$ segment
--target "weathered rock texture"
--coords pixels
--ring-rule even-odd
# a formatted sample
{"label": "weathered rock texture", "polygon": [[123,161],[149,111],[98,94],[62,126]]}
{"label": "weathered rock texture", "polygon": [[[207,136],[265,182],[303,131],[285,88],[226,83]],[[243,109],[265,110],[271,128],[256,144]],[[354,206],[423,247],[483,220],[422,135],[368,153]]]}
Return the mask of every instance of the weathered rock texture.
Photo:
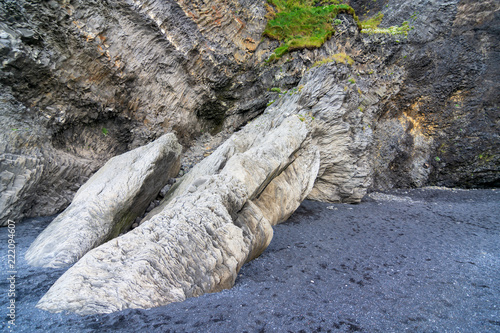
{"label": "weathered rock texture", "polygon": [[479,2],[467,0],[455,1],[391,1],[385,10],[384,25],[398,24],[401,17],[408,19],[415,14],[413,22],[415,29],[409,34],[408,41],[398,47],[392,48],[388,63],[404,69],[398,82],[400,86],[399,92],[382,105],[382,113],[376,123],[377,129],[374,153],[374,188],[381,189],[396,187],[420,186],[429,184],[472,187],[483,186],[499,186],[500,145],[499,130],[500,75],[499,58],[500,37],[499,32],[500,2],[492,0]]}
{"label": "weathered rock texture", "polygon": [[[9,166],[2,169],[2,184],[9,192],[10,214],[29,214],[39,205],[39,201],[28,203],[25,196],[51,187],[55,175],[46,172],[47,160],[60,161],[64,155],[76,165],[86,158],[97,166],[110,156],[145,143],[167,131],[175,131],[186,145],[202,131],[241,129],[175,184],[163,203],[139,227],[92,250],[60,278],[39,303],[39,307],[52,311],[68,310],[83,314],[109,312],[132,307],[150,307],[230,287],[243,263],[261,254],[272,237],[272,225],[286,219],[305,197],[325,201],[359,202],[368,190],[436,184],[454,186],[499,186],[499,39],[500,3],[490,0],[479,3],[467,0],[429,1],[351,1],[361,15],[370,9],[384,11],[383,26],[398,25],[408,19],[414,28],[406,39],[396,35],[368,35],[359,32],[351,17],[342,14],[336,35],[319,49],[294,52],[271,64],[263,63],[278,42],[259,39],[265,24],[265,1],[183,1],[165,0],[128,2],[95,0],[58,3],[6,2],[2,5],[16,15],[3,23],[2,46],[5,107],[9,127],[22,128],[23,122],[30,124],[37,143],[29,144],[29,131],[9,131]],[[354,59],[352,64],[326,60],[313,69],[313,64],[335,54]],[[73,172],[64,176],[66,190]],[[16,112],[16,105],[22,105],[26,113]],[[59,25],[46,24],[49,19]]]}
{"label": "weathered rock texture", "polygon": [[[112,312],[127,308],[156,306],[231,287],[242,264],[260,254],[268,245],[272,237],[272,226],[287,219],[306,196],[357,202],[366,192],[370,182],[369,151],[372,131],[363,125],[372,120],[378,109],[373,108],[361,113],[358,107],[361,100],[369,107],[377,99],[368,95],[361,99],[362,92],[346,86],[351,70],[349,65],[332,63],[312,69],[305,74],[297,89],[284,93],[260,116],[233,135],[212,154],[197,165],[172,188],[163,205],[150,213],[149,219],[134,230],[91,251],[61,277],[41,300],[37,307],[51,311],[67,310],[82,314]],[[376,79],[367,79],[365,83],[367,90]],[[378,87],[390,91],[387,86]]]}
{"label": "weathered rock texture", "polygon": [[[347,102],[371,113],[372,117],[363,117],[363,126],[373,133],[360,147],[368,144],[368,157],[361,156],[354,169],[368,169],[368,177],[350,170],[355,185],[346,185],[350,179],[337,180],[336,169],[341,168],[343,174],[353,167],[340,156],[329,158],[335,167],[324,160],[312,199],[355,202],[363,192],[358,187],[378,190],[396,187],[432,185],[463,186],[499,186],[499,106],[499,3],[493,0],[404,1],[400,0],[350,1],[360,16],[380,10],[385,14],[382,26],[398,25],[408,19],[414,27],[406,40],[401,36],[359,34],[354,32],[347,16],[342,16],[335,36],[319,49],[293,52],[270,64],[263,62],[279,43],[260,37],[266,23],[265,1],[236,0],[198,1],[163,0],[147,1],[92,0],[88,1],[2,1],[0,5],[0,59],[2,63],[0,90],[0,141],[4,150],[0,161],[2,224],[9,218],[53,214],[66,207],[79,187],[109,158],[149,142],[167,132],[175,131],[185,148],[202,132],[233,131],[262,112],[269,101],[278,97],[278,93],[266,91],[274,86],[286,90],[294,88],[312,63],[343,51],[356,62],[345,74],[357,83],[345,82],[352,96]],[[338,135],[348,136],[357,145],[357,134],[349,132]],[[354,94],[360,88],[359,102]]]}
{"label": "weathered rock texture", "polygon": [[312,188],[319,168],[319,152],[310,140],[310,127],[295,115],[284,117],[275,114],[266,118],[276,121],[258,130],[258,125],[250,126],[260,132],[260,136],[248,141],[242,132],[233,135],[228,142],[239,141],[247,147],[241,152],[235,153],[215,175],[208,175],[195,181],[186,193],[175,198],[160,212],[136,229],[89,252],[76,264],[65,273],[39,302],[39,308],[57,312],[67,310],[82,314],[113,312],[127,308],[145,308],[161,305],[210,292],[215,292],[232,286],[243,263],[259,255],[268,245],[272,237],[272,226],[286,219],[296,209]]}
{"label": "weathered rock texture", "polygon": [[260,71],[248,70],[261,65],[265,51],[256,51],[266,22],[263,1],[176,2],[172,0],[156,1],[86,1],[2,1],[0,8],[1,112],[10,121],[1,123],[1,141],[9,144],[8,155],[2,159],[2,195],[7,197],[1,204],[3,214],[1,224],[8,217],[16,219],[26,216],[55,214],[68,205],[79,186],[109,158],[149,142],[165,133],[174,131],[184,145],[203,131],[219,131],[226,118],[226,127],[232,128],[261,112],[267,102],[267,97],[261,94],[265,87],[255,79]]}
{"label": "weathered rock texture", "polygon": [[147,145],[115,157],[111,159],[80,188],[69,207],[63,212],[40,234],[27,251],[25,256],[27,261],[30,265],[56,268],[71,265],[83,256],[86,252],[129,229],[135,218],[143,213],[147,207],[170,178],[179,172],[181,148],[174,134],[167,134]]}
{"label": "weathered rock texture", "polygon": [[86,181],[99,165],[99,161],[81,157],[77,157],[64,151],[56,149],[48,143],[49,134],[32,119],[25,115],[29,112],[26,107],[14,99],[11,94],[4,91],[0,105],[0,225],[6,225],[9,218],[17,221],[24,216],[43,215],[52,215],[59,209],[68,205],[74,193]]}

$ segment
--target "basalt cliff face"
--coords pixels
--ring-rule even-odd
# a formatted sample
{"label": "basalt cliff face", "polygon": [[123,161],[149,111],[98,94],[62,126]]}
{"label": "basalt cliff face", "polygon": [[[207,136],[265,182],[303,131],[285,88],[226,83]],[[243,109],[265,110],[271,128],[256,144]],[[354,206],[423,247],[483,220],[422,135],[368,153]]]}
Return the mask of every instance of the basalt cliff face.
{"label": "basalt cliff face", "polygon": [[174,131],[185,146],[203,131],[217,132],[226,127],[231,128],[262,111],[268,101],[254,78],[259,72],[250,69],[262,63],[263,52],[259,57],[254,56],[265,22],[263,4],[224,2],[219,3],[160,1],[3,1],[1,5],[2,109],[2,218],[53,214],[68,205],[79,186],[109,158],[151,141],[164,133]]}
{"label": "basalt cliff face", "polygon": [[[266,2],[245,0],[191,1],[168,0],[142,1],[127,0],[53,1],[2,1],[0,8],[1,83],[0,118],[1,222],[26,216],[55,214],[67,206],[80,186],[109,158],[150,142],[165,133],[174,132],[186,149],[203,133],[231,133],[262,113],[270,101],[286,97],[283,93],[299,89],[299,81],[314,63],[342,52],[354,59],[353,65],[335,63],[327,64],[343,70],[345,97],[341,102],[348,109],[359,109],[356,119],[344,119],[344,140],[339,141],[343,148],[333,156],[323,149],[321,168],[311,198],[326,201],[356,202],[370,189],[432,185],[478,187],[499,186],[499,26],[500,4],[496,1],[350,1],[360,18],[380,10],[385,15],[381,26],[399,25],[408,19],[414,28],[405,40],[402,36],[358,33],[349,15],[344,15],[335,35],[319,49],[295,51],[271,63],[264,62],[279,44],[261,36],[266,24]],[[334,131],[319,134],[325,147],[339,138]]]}

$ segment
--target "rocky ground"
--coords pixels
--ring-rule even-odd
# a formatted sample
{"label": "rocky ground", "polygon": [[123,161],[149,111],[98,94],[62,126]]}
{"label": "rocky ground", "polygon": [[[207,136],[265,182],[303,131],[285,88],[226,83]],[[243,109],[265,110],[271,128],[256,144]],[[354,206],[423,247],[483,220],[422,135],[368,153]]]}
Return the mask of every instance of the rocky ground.
{"label": "rocky ground", "polygon": [[[427,188],[417,190],[371,193],[358,205],[330,204],[306,201],[286,223],[276,226],[272,243],[260,257],[244,266],[233,289],[149,310],[130,310],[106,315],[88,316],[49,313],[35,308],[35,304],[64,271],[28,267],[24,260],[24,254],[29,245],[52,219],[46,218],[23,221],[15,227],[17,280],[16,285],[16,325],[12,332],[111,332],[334,332],[500,332],[500,192],[496,190],[451,190],[440,188]],[[7,263],[7,228],[0,228],[2,276],[0,283],[2,310],[1,331],[8,331],[5,306],[8,302]]]}

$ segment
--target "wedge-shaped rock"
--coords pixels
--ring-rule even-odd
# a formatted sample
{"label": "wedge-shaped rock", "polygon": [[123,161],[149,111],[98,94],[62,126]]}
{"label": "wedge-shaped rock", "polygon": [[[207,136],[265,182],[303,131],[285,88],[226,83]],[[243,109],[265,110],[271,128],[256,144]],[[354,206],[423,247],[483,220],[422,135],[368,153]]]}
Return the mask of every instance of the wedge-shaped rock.
{"label": "wedge-shaped rock", "polygon": [[25,256],[27,261],[30,265],[47,267],[64,267],[72,264],[81,258],[85,253],[108,240],[117,236],[123,231],[130,227],[136,217],[144,212],[150,202],[171,177],[175,176],[179,172],[180,163],[181,147],[174,134],[166,134],[153,142],[111,159],[80,188],[69,207],[54,220],[36,239],[28,250]]}
{"label": "wedge-shaped rock", "polygon": [[241,265],[262,253],[272,239],[272,225],[284,220],[293,212],[312,189],[319,167],[319,151],[309,143],[307,126],[296,117],[289,117],[258,140],[247,145],[248,149],[229,158],[218,174],[204,176],[192,182],[194,188],[172,199],[164,209],[139,227],[92,250],[59,278],[36,307],[54,312],[70,311],[82,314],[107,313],[130,308],[149,308],[232,287]]}

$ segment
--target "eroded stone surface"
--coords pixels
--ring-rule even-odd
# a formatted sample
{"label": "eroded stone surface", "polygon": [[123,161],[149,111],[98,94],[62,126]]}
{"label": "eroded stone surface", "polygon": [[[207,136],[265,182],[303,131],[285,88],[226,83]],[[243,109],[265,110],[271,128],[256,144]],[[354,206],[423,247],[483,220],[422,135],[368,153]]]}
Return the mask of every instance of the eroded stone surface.
{"label": "eroded stone surface", "polygon": [[[203,132],[232,132],[264,111],[267,103],[280,97],[275,88],[288,91],[299,87],[299,81],[314,63],[339,53],[349,55],[355,61],[342,79],[347,97],[343,103],[353,110],[358,108],[369,116],[342,115],[345,127],[333,129],[344,142],[350,141],[346,157],[322,155],[321,178],[310,197],[318,200],[356,202],[362,194],[358,186],[381,190],[397,187],[435,185],[458,186],[498,186],[499,145],[498,114],[499,64],[498,1],[448,0],[388,1],[349,1],[362,19],[382,10],[384,17],[381,26],[399,25],[407,19],[414,28],[406,40],[403,36],[359,34],[349,16],[341,15],[335,36],[318,49],[294,51],[275,62],[263,63],[279,43],[261,37],[266,21],[265,1],[236,0],[198,1],[155,0],[101,1],[20,1],[2,1],[0,11],[0,96],[0,141],[9,141],[9,154],[29,159],[37,171],[29,175],[26,168],[7,159],[0,168],[14,174],[4,174],[6,218],[19,220],[24,216],[56,214],[66,207],[80,186],[109,158],[149,142],[167,132],[175,131],[186,149]],[[358,122],[370,136],[344,129]],[[370,151],[368,159],[363,152],[356,160],[354,146],[362,150],[367,143]],[[340,169],[351,178],[339,179],[334,169]],[[364,174],[366,160],[370,163],[368,179]],[[356,186],[346,185],[351,179]]]}
{"label": "eroded stone surface", "polygon": [[[164,209],[139,227],[128,233],[108,242],[89,252],[63,275],[40,301],[37,307],[56,312],[67,310],[82,314],[111,312],[129,308],[145,308],[161,305],[210,292],[215,292],[232,286],[243,263],[259,255],[268,245],[272,237],[272,225],[284,220],[295,210],[311,189],[319,168],[319,152],[309,140],[309,126],[294,115],[284,119],[265,134],[252,147],[231,157],[218,174],[198,178],[191,185],[195,189],[173,198]],[[281,207],[276,211],[272,211],[271,206]]]}
{"label": "eroded stone surface", "polygon": [[[334,66],[323,66],[312,70],[303,80],[303,88],[296,93],[283,96],[261,116],[232,136],[211,155],[197,165],[174,187],[163,205],[150,213],[149,219],[131,232],[105,244],[90,252],[60,278],[38,305],[42,309],[53,311],[68,310],[83,314],[115,311],[132,307],[151,307],[231,287],[239,269],[243,263],[256,257],[266,248],[272,237],[272,226],[287,219],[305,197],[310,194],[321,168],[321,155],[334,156],[336,152],[344,158],[351,142],[350,136],[341,134],[358,125],[341,120],[356,111],[346,106],[347,96],[338,80],[345,76],[345,68],[339,70]],[[344,128],[335,144],[325,145],[326,125]],[[159,286],[146,295],[141,294],[140,285],[152,285],[154,279]],[[338,169],[339,173],[345,172],[344,181],[351,179],[357,169]],[[175,238],[189,233],[191,240],[189,244]],[[161,273],[154,273],[157,265],[161,265]],[[94,293],[93,284],[101,287]],[[105,275],[108,284],[102,284]],[[130,277],[125,284],[123,276]],[[359,191],[367,189],[360,185]],[[145,262],[139,258],[149,258]],[[192,267],[205,267],[200,270]]]}
{"label": "eroded stone surface", "polygon": [[23,195],[30,190],[33,185],[37,183],[41,176],[43,169],[36,156],[27,156],[12,154],[0,154],[0,191],[2,194],[0,198],[0,226],[6,226],[9,218],[17,218],[22,216],[22,206],[16,204]]}
{"label": "eroded stone surface", "polygon": [[[318,49],[293,52],[276,62],[264,65],[263,61],[277,43],[266,39],[254,48],[264,26],[264,1],[216,1],[217,6],[201,1],[153,1],[107,2],[95,0],[60,4],[32,2],[34,10],[21,1],[35,30],[48,34],[43,41],[16,23],[2,28],[3,77],[34,120],[30,124],[42,119],[37,134],[46,145],[38,152],[27,154],[23,143],[10,152],[25,156],[49,156],[59,162],[60,152],[95,162],[110,154],[126,150],[148,141],[167,130],[176,130],[186,143],[201,130],[216,131],[223,127],[230,132],[261,112],[270,99],[273,103],[264,113],[234,135],[174,186],[161,207],[153,211],[143,225],[151,227],[154,243],[165,237],[154,226],[165,215],[185,199],[189,212],[178,211],[178,219],[195,214],[195,208],[190,202],[219,176],[235,189],[249,185],[240,215],[233,216],[223,193],[209,198],[220,203],[216,211],[232,220],[211,215],[208,225],[222,221],[231,231],[221,233],[237,239],[235,245],[223,237],[215,247],[228,254],[229,269],[214,268],[200,281],[197,272],[180,273],[186,284],[167,283],[165,299],[151,297],[136,304],[133,296],[112,300],[103,282],[108,278],[126,295],[136,295],[116,276],[124,272],[131,273],[133,285],[138,273],[116,264],[121,250],[103,247],[102,258],[110,254],[109,265],[91,258],[55,285],[40,305],[52,311],[63,309],[85,313],[99,312],[181,299],[193,294],[189,287],[203,293],[228,284],[241,261],[256,257],[270,241],[270,225],[286,216],[303,195],[322,201],[358,202],[367,190],[434,184],[477,186],[498,185],[499,148],[498,123],[498,14],[500,6],[497,2],[464,0],[372,1],[368,6],[374,11],[383,10],[382,26],[399,25],[410,18],[413,29],[405,40],[403,36],[359,34],[350,17],[342,15],[336,36]],[[262,148],[265,144],[289,154],[296,141],[283,146],[276,129],[282,125],[305,139],[293,154],[299,157],[310,151],[309,164],[319,151],[319,168],[313,189],[279,203],[281,193],[288,185],[278,177],[294,178],[297,157],[282,159],[275,153]],[[68,189],[74,175],[66,165],[54,163],[53,172],[44,174],[36,187],[27,181],[19,201],[23,202],[33,188],[50,188],[60,171],[64,177],[63,188]],[[124,253],[123,261],[142,262],[153,267],[163,258],[152,259],[165,248],[156,248],[136,258]],[[316,60],[324,60],[334,54],[343,54],[353,59],[353,65],[332,61],[309,71]],[[82,285],[90,277],[93,284],[86,289],[86,302],[79,300],[80,291],[71,287],[71,276]],[[311,174],[302,174],[302,188],[309,188]],[[50,208],[61,207],[70,195],[63,195]],[[143,281],[147,291],[156,283],[149,278]],[[26,82],[42,89],[23,91]],[[99,295],[108,300],[110,308],[96,300]],[[50,19],[58,24],[55,33],[46,21]],[[138,244],[147,239],[139,234],[132,240]],[[170,274],[168,270],[149,274],[156,277]],[[52,52],[67,44],[68,52]],[[175,268],[192,267],[185,261]],[[19,205],[16,212],[31,211]],[[81,171],[86,164],[74,162]],[[294,127],[298,120],[307,127]],[[5,183],[14,178],[5,173]],[[43,207],[38,200],[32,207]],[[16,138],[30,138],[24,133]],[[351,1],[361,7],[364,2]],[[99,272],[93,281],[92,272]],[[263,169],[248,169],[257,165]]]}
{"label": "eroded stone surface", "polygon": [[[52,215],[59,212],[68,206],[79,187],[110,158],[150,142],[165,133],[176,132],[181,143],[186,146],[203,131],[216,132],[222,128],[225,117],[229,131],[262,110],[268,101],[263,86],[255,84],[258,72],[241,70],[258,66],[270,48],[267,41],[262,51],[257,49],[266,22],[264,3],[251,1],[188,2],[167,0],[149,1],[45,1],[7,1],[0,4],[0,115],[10,119],[0,125],[1,132],[10,134],[6,141],[25,141],[8,151],[16,156],[36,158],[36,177],[26,175],[26,168],[9,164],[0,167],[15,174],[11,176],[4,174],[4,185],[17,177],[16,186],[5,189],[8,218],[19,220],[24,216]],[[12,112],[4,112],[3,106],[10,103],[9,98],[13,100]],[[23,176],[27,180],[21,189],[20,181]]]}
{"label": "eroded stone surface", "polygon": [[35,266],[54,267],[63,267],[72,264],[82,257],[86,252],[108,240],[115,237],[121,232],[128,229],[138,215],[142,214],[151,201],[165,184],[169,178],[175,175],[179,171],[181,147],[174,134],[167,134],[147,145],[115,157],[110,160],[81,187],[69,207],[62,213],[40,234],[27,251],[25,256],[28,263]]}

